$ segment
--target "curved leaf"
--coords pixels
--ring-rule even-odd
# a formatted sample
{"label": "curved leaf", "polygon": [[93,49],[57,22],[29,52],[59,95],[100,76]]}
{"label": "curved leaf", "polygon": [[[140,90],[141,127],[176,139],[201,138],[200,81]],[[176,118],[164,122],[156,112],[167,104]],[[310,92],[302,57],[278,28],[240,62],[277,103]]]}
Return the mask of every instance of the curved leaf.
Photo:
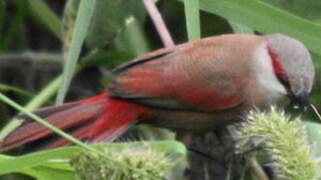
{"label": "curved leaf", "polygon": [[311,21],[307,20],[285,11],[266,3],[259,0],[251,0],[247,1],[241,0],[200,0],[200,8],[205,11],[217,14],[225,18],[248,26],[253,29],[254,29],[263,33],[283,33],[298,39],[302,41],[310,50],[319,55],[321,55],[321,25],[315,23]]}

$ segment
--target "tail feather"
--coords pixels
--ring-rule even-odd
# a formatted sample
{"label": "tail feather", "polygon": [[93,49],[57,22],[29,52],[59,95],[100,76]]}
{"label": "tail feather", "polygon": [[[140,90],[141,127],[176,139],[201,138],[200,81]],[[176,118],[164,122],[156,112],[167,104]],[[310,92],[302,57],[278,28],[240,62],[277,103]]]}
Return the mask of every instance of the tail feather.
{"label": "tail feather", "polygon": [[119,136],[128,130],[131,126],[135,124],[136,120],[131,119],[127,119],[129,120],[123,122],[122,124],[118,124],[117,128],[109,128],[105,131],[95,135],[91,135],[91,142],[100,142],[102,141],[107,142],[111,142],[117,138]]}
{"label": "tail feather", "polygon": [[[72,144],[69,140],[62,138],[60,138],[54,141],[55,142],[50,142],[50,143],[43,146],[39,148],[39,150],[43,150],[55,148],[63,146],[73,145]],[[90,138],[89,135],[88,130],[88,126],[84,126],[76,130],[71,133],[70,134],[74,137],[80,140],[88,140]]]}
{"label": "tail feather", "polygon": [[[38,115],[43,118],[51,124],[63,130],[77,128],[70,134],[81,140],[90,139],[94,142],[101,141],[111,141],[125,131],[135,123],[139,117],[147,111],[147,108],[143,106],[110,97],[107,93],[105,93],[89,99],[72,103],[68,103],[63,105],[50,107],[41,109],[35,112]],[[43,138],[53,134],[52,131],[38,123],[33,121],[29,121],[29,118],[20,115],[19,119],[27,120],[19,127],[11,133],[0,143],[0,152],[14,148],[29,142]],[[71,144],[70,142],[64,139],[58,139],[58,140],[44,147],[45,149]]]}
{"label": "tail feather", "polygon": [[[95,104],[78,106],[68,110],[59,112],[55,114],[49,116],[45,118],[49,123],[63,130],[65,130],[69,128],[76,127],[82,124],[94,120],[98,116],[97,109],[101,109],[102,103],[97,103]],[[21,145],[50,135],[53,133],[51,130],[34,121],[26,123],[19,127],[10,134],[5,139],[1,144],[1,152]]]}
{"label": "tail feather", "polygon": [[[82,101],[78,101],[76,102],[66,103],[61,105],[55,106],[50,106],[43,108],[40,109],[33,113],[40,117],[43,118],[45,118],[53,114],[61,111],[65,111],[74,107],[80,104],[81,102]],[[30,116],[23,115],[19,115],[15,118],[18,119],[26,121],[32,121],[32,118],[28,117]]]}
{"label": "tail feather", "polygon": [[134,124],[148,109],[144,106],[121,100],[111,98],[107,106],[105,106],[106,110],[105,109],[106,113],[97,120],[93,125],[90,132],[93,142],[104,141],[113,141],[117,137],[124,132]]}

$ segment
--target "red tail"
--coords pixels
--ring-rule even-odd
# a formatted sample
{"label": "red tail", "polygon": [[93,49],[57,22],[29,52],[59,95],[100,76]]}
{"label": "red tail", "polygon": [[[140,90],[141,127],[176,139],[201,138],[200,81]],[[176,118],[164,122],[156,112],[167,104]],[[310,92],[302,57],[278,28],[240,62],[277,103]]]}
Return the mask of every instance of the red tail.
{"label": "red tail", "polygon": [[[66,130],[73,129],[74,131],[70,134],[75,137],[82,140],[88,139],[94,142],[105,140],[107,141],[111,141],[125,131],[132,125],[135,123],[139,116],[146,112],[147,108],[143,106],[110,97],[106,92],[97,96],[85,100],[41,109],[35,112],[38,115],[45,119],[51,124],[61,129]],[[0,143],[0,151],[5,151],[29,142],[34,141],[53,134],[52,131],[33,121],[23,116],[19,118],[26,120],[23,124],[6,137],[4,141]],[[70,142],[64,139],[60,139],[55,142],[45,147],[47,148],[51,148],[70,144]]]}

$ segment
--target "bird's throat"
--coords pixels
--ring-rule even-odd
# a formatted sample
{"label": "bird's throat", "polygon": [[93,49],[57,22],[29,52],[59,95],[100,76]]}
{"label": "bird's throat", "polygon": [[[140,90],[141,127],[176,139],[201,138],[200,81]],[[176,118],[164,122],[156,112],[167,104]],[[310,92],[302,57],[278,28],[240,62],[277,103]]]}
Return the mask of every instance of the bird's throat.
{"label": "bird's throat", "polygon": [[265,44],[262,45],[256,50],[254,56],[254,61],[256,64],[255,68],[256,78],[258,82],[261,86],[261,88],[265,95],[267,100],[272,104],[276,103],[279,99],[285,96],[286,96],[287,92],[286,88],[284,86],[279,80],[275,72],[275,70],[273,64],[273,58],[271,57]]}

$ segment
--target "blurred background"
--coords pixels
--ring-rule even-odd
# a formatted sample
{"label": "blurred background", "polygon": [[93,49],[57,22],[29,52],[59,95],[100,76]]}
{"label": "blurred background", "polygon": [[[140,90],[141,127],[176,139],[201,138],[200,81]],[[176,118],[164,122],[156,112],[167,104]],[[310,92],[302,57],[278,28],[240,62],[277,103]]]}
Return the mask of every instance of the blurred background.
{"label": "blurred background", "polygon": [[[70,45],[79,3],[79,0],[23,0],[0,0],[0,91],[18,103],[32,110],[42,106],[55,104],[57,91],[60,86],[58,79],[62,71]],[[82,99],[97,94],[107,88],[111,78],[110,70],[114,67],[144,53],[163,47],[163,45],[155,28],[140,0],[97,0],[84,45],[81,50],[78,66],[65,100],[69,101]],[[217,0],[200,0],[201,37],[230,33],[234,33],[236,24],[254,30],[256,34],[281,32],[302,40],[307,45],[313,56],[317,70],[316,81],[310,101],[321,111],[321,89],[320,85],[321,51],[321,1],[317,0],[302,1],[298,0],[287,1],[283,0],[256,0],[242,4],[241,0],[221,2]],[[221,179],[226,172],[222,164],[224,160],[222,154],[226,153],[219,143],[219,133],[215,132],[201,135],[196,137],[195,146],[199,146],[205,152],[215,157],[222,157],[217,162],[195,155],[191,159],[192,164],[190,170],[185,173],[190,179],[211,177]],[[184,5],[181,0],[158,0],[157,5],[170,32],[176,44],[188,41]],[[137,127],[128,135],[131,139],[139,138],[148,139],[156,139],[173,138],[173,133],[154,128],[152,130],[148,127]],[[312,122],[308,124],[311,141],[317,141],[321,139],[319,131],[320,121],[311,109],[303,116],[304,120]],[[0,129],[19,112],[6,104],[0,102]],[[0,176],[0,180],[33,179],[27,176],[17,175]],[[27,147],[23,147],[11,153],[18,154]]]}

